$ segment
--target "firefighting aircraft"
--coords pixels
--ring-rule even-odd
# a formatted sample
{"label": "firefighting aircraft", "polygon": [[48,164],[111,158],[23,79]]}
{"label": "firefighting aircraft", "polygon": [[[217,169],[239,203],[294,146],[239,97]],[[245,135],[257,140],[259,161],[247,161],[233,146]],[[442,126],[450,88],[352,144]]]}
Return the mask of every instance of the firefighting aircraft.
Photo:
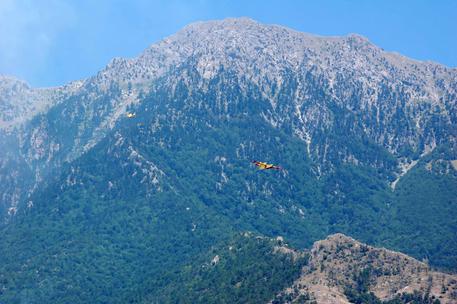
{"label": "firefighting aircraft", "polygon": [[137,115],[134,113],[128,113],[125,115],[129,118],[133,118]]}
{"label": "firefighting aircraft", "polygon": [[281,170],[282,168],[278,166],[271,164],[265,163],[267,162],[262,162],[254,160],[251,162],[253,163],[261,170],[268,170],[272,169],[277,170]]}

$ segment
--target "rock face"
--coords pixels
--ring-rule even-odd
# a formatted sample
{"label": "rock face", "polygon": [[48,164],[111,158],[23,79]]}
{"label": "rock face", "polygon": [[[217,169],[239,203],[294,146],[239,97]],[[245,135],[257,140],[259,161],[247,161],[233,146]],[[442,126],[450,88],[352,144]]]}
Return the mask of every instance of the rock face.
{"label": "rock face", "polygon": [[376,248],[359,242],[342,234],[334,234],[324,240],[315,242],[310,252],[310,260],[308,265],[304,267],[301,276],[291,287],[284,291],[282,295],[292,295],[296,299],[305,294],[310,301],[314,300],[318,303],[350,303],[346,295],[348,289],[359,289],[363,283],[367,289],[365,292],[371,292],[381,300],[390,300],[404,293],[411,294],[418,293],[438,300],[442,303],[457,303],[457,276],[433,271],[424,263],[403,254],[382,248]]}
{"label": "rock face", "polygon": [[14,127],[25,123],[41,112],[45,112],[51,107],[68,96],[72,94],[80,88],[81,82],[74,82],[62,87],[52,88],[31,88],[26,82],[10,77],[0,75],[0,130],[11,131]]}

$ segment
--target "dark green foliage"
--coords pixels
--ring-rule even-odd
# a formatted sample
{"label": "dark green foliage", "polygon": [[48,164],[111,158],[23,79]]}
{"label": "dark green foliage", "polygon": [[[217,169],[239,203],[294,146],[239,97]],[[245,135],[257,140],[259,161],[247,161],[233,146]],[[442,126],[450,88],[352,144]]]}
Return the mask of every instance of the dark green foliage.
{"label": "dark green foliage", "polygon": [[411,294],[409,293],[404,293],[398,296],[391,300],[382,302],[384,304],[440,304],[441,302],[440,300],[435,298],[434,296],[430,296],[427,294],[423,294],[417,291]]}
{"label": "dark green foliage", "polygon": [[371,270],[370,268],[366,268],[354,275],[354,282],[355,282],[354,286],[347,286],[344,293],[347,298],[351,303],[360,304],[383,304],[372,292],[369,292]]}
{"label": "dark green foliage", "polygon": [[[440,153],[438,148],[435,153],[424,159],[419,163],[400,181],[394,194],[393,204],[395,204],[391,210],[392,218],[389,231],[383,231],[386,245],[410,254],[420,259],[427,259],[433,266],[445,269],[457,269],[457,211],[455,207],[457,202],[457,172],[450,168],[449,163],[445,164],[439,159],[445,159],[449,152]],[[446,166],[447,174],[442,173],[440,166]],[[426,169],[427,163],[432,164],[430,169]]]}
{"label": "dark green foliage", "polygon": [[371,292],[360,293],[354,292],[354,290],[345,290],[345,294],[350,303],[359,304],[381,304],[384,303]]}
{"label": "dark green foliage", "polygon": [[295,258],[290,254],[275,252],[274,248],[279,242],[250,235],[238,235],[231,241],[213,249],[195,262],[186,266],[178,273],[170,274],[174,278],[169,286],[162,289],[157,294],[149,296],[143,303],[260,303],[269,301],[275,294],[291,284],[299,275],[302,267],[307,261],[307,257],[299,257]]}
{"label": "dark green foliage", "polygon": [[[130,289],[140,286],[151,277],[157,277],[166,270],[178,267],[184,261],[206,249],[214,242],[214,235],[218,234],[221,239],[228,230],[228,224],[222,230],[223,221],[217,223],[217,216],[212,218],[203,217],[198,231],[192,232],[191,215],[183,215],[185,208],[176,196],[157,196],[146,202],[114,200],[105,205],[96,199],[87,197],[89,205],[80,200],[77,207],[52,211],[51,217],[29,216],[28,221],[11,225],[16,237],[20,236],[20,243],[16,243],[14,247],[1,247],[0,252],[4,262],[0,274],[8,279],[0,298],[7,303],[25,300],[22,295],[27,294],[26,300],[33,303],[62,303],[89,302],[93,303],[114,302],[124,303],[123,299],[130,295]],[[160,206],[162,200],[168,203],[166,209]],[[12,230],[6,230],[5,243],[9,238],[8,233]],[[27,227],[34,227],[33,234]],[[200,210],[210,216],[206,211]]]}

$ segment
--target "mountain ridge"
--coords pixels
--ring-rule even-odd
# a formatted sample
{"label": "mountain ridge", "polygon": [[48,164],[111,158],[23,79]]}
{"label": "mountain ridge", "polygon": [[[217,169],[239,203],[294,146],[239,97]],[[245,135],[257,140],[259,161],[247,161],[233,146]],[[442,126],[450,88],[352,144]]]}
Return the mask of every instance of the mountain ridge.
{"label": "mountain ridge", "polygon": [[[232,30],[239,31],[248,27],[256,29],[275,29],[303,42],[302,46],[306,46],[310,49],[316,50],[317,41],[321,42],[320,48],[330,41],[350,42],[356,46],[367,46],[376,49],[386,56],[392,58],[392,62],[400,63],[405,61],[411,65],[415,63],[424,66],[433,67],[439,70],[447,70],[453,72],[457,68],[451,68],[439,63],[425,61],[415,60],[397,53],[384,51],[372,43],[365,37],[358,34],[352,33],[345,36],[321,36],[305,33],[279,25],[265,25],[245,17],[240,18],[229,18],[222,20],[202,21],[189,24],[175,34],[169,36],[155,43],[148,47],[139,55],[130,59],[119,57],[112,59],[107,66],[95,75],[82,80],[74,81],[62,86],[41,88],[32,88],[35,90],[63,90],[67,87],[80,87],[84,83],[95,81],[101,82],[104,80],[110,81],[116,78],[113,74],[124,73],[123,68],[131,69],[135,64],[146,70],[145,77],[154,77],[154,71],[160,74],[161,69],[157,67],[157,63],[151,63],[150,60],[158,52],[164,52],[160,48],[166,46],[170,49],[169,44],[184,37],[204,31],[210,32],[221,30],[229,31]],[[168,57],[179,57],[175,48],[175,51],[168,51]],[[1,79],[16,79],[14,77],[3,75]],[[130,74],[126,79],[135,80]],[[15,80],[28,86],[23,80]],[[200,41],[201,40],[192,38],[192,40]],[[111,76],[106,79],[107,74]]]}
{"label": "mountain ridge", "polygon": [[[161,289],[158,293],[147,295],[141,303],[172,302],[215,303],[219,302],[244,303],[266,303],[275,304],[298,303],[335,304],[364,303],[389,304],[416,303],[434,303],[451,304],[457,302],[457,276],[432,270],[428,265],[404,254],[383,248],[372,247],[340,233],[329,235],[325,239],[316,241],[310,249],[300,250],[289,246],[283,237],[270,238],[259,236],[251,232],[240,232],[231,239],[215,246],[199,258],[184,266],[179,273],[181,279],[177,285],[174,281]],[[272,292],[266,294],[258,291],[271,284],[277,284]],[[243,276],[236,275],[243,271]]]}
{"label": "mountain ridge", "polygon": [[[248,230],[265,237],[284,236],[294,248],[303,249],[333,233],[341,232],[369,244],[398,250],[419,259],[429,259],[431,266],[454,271],[457,267],[456,217],[457,178],[456,159],[456,83],[453,69],[384,57],[383,51],[358,36],[327,40],[247,20],[231,19],[193,25],[154,45],[135,59],[115,59],[95,76],[75,83],[75,91],[58,98],[46,100],[52,106],[15,126],[0,130],[0,203],[1,225],[0,252],[6,262],[0,266],[0,283],[6,288],[5,297],[14,301],[21,294],[38,302],[122,302],[121,295],[130,300],[132,289],[143,295],[156,292],[168,282],[163,273],[173,272],[235,233]],[[279,164],[285,170],[257,172],[251,163],[254,158]],[[35,113],[22,97],[28,89],[19,85],[16,96],[26,104],[24,112]]]}
{"label": "mountain ridge", "polygon": [[325,239],[314,243],[310,253],[310,261],[303,269],[300,277],[295,281],[293,285],[279,294],[279,298],[293,294],[292,299],[286,303],[292,303],[302,295],[321,303],[351,303],[355,300],[354,290],[362,288],[364,293],[371,293],[382,301],[391,301],[397,298],[401,298],[402,294],[412,294],[417,293],[423,299],[429,301],[438,300],[442,303],[455,303],[457,299],[457,276],[434,271],[426,264],[404,254],[383,248],[376,248],[362,243],[341,233],[330,235]]}

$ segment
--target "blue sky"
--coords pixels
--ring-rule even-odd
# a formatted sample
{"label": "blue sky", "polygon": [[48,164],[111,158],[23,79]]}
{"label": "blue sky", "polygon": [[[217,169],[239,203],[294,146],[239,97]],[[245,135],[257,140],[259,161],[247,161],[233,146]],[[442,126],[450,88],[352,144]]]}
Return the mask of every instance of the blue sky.
{"label": "blue sky", "polygon": [[101,69],[114,57],[134,57],[151,44],[174,33],[187,24],[196,21],[246,16],[264,23],[280,24],[300,31],[322,35],[345,35],[349,33],[356,33],[366,36],[369,40],[388,51],[396,51],[414,59],[435,61],[451,67],[457,67],[457,1],[449,0],[396,0],[360,0],[356,1],[342,0],[302,1],[244,0],[170,0],[166,1],[140,0],[0,0],[0,74],[12,75],[25,80],[35,87],[61,85],[73,80],[89,77]]}

